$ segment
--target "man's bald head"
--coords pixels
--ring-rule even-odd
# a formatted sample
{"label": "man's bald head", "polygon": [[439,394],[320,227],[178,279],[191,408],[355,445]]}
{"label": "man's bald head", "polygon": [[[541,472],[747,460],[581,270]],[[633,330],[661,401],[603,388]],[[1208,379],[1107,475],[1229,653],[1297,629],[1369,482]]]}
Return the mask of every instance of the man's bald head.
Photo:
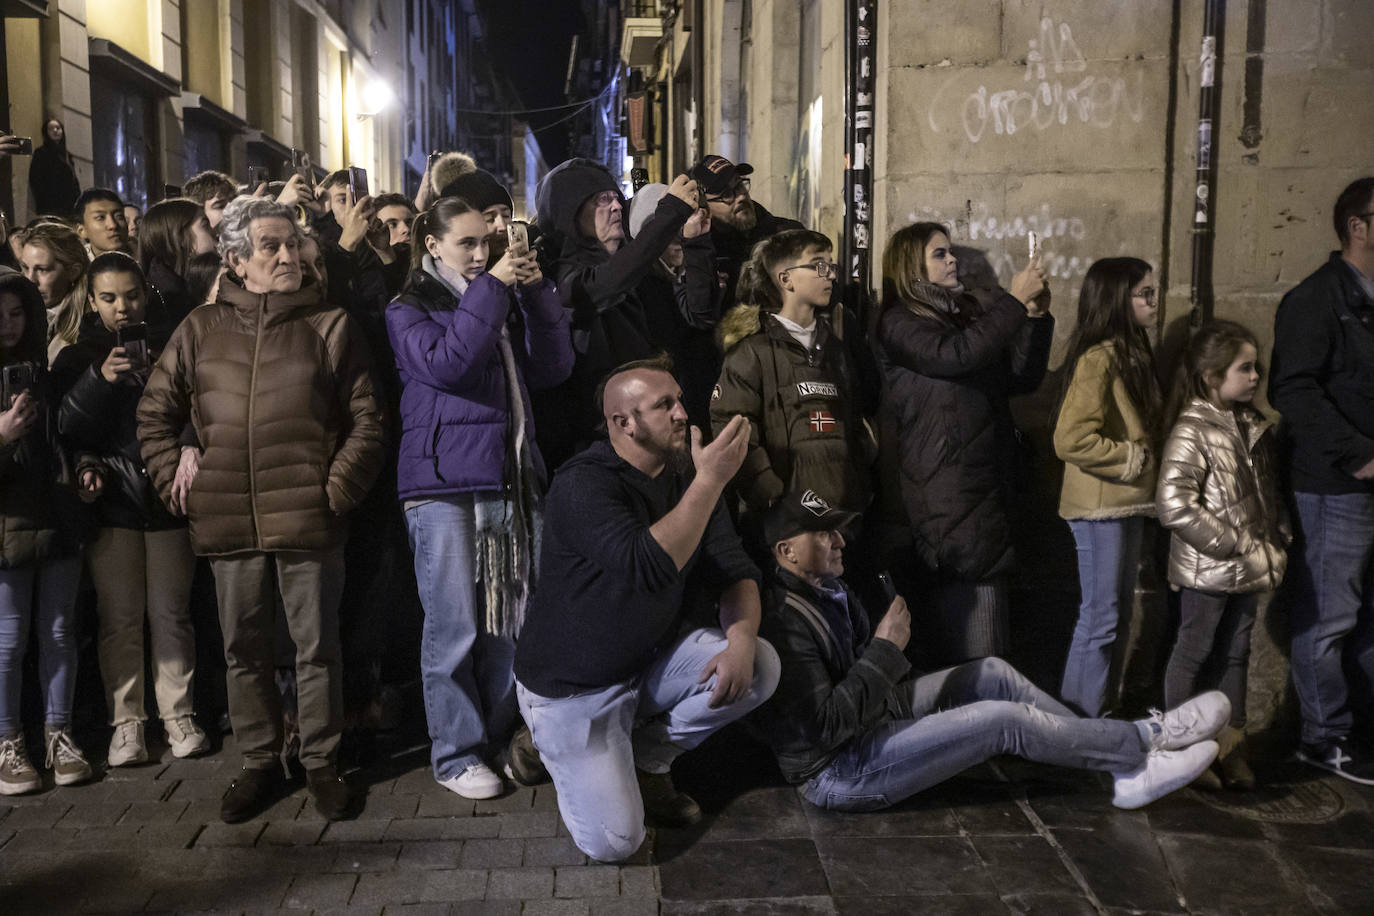
{"label": "man's bald head", "polygon": [[613,426],[613,417],[631,415],[640,408],[642,402],[650,398],[654,389],[667,385],[676,389],[677,384],[670,372],[655,368],[635,368],[618,373],[607,380],[603,391],[602,415],[608,429]]}
{"label": "man's bald head", "polygon": [[679,470],[690,466],[686,411],[682,404],[682,391],[665,360],[651,360],[627,364],[609,375],[600,386],[597,396],[611,445],[621,457],[652,476],[666,466]]}

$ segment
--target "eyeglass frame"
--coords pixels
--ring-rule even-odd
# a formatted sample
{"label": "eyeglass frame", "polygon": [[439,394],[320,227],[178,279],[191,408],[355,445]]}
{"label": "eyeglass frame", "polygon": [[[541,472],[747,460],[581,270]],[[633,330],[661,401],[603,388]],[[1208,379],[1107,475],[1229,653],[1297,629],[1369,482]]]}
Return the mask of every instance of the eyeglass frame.
{"label": "eyeglass frame", "polygon": [[728,191],[730,196],[713,195],[707,194],[705,199],[710,202],[723,203],[731,203],[743,196],[748,196],[750,189],[750,179],[747,177],[739,177],[733,187],[733,190]]}
{"label": "eyeglass frame", "polygon": [[609,207],[613,204],[619,204],[623,205],[621,196],[616,191],[606,190],[599,193],[590,198],[598,209]]}
{"label": "eyeglass frame", "polygon": [[1158,288],[1154,287],[1147,287],[1139,292],[1132,292],[1132,297],[1138,297],[1145,301],[1147,305],[1153,305],[1158,298],[1159,294]]}
{"label": "eyeglass frame", "polygon": [[[793,269],[808,269],[816,271],[818,279],[825,279],[838,278],[838,263],[834,261],[821,261],[792,265],[784,268],[779,272],[784,274]],[[824,267],[824,273],[821,272]]]}

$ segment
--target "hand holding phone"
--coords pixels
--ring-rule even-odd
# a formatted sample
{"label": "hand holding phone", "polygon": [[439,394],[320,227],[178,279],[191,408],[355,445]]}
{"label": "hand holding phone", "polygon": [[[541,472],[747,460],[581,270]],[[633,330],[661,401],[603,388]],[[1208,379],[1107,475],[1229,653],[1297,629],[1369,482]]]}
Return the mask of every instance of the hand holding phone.
{"label": "hand holding phone", "polygon": [[529,253],[530,249],[528,234],[528,224],[519,220],[512,220],[507,225],[508,244],[507,251],[517,257],[524,257]]}
{"label": "hand holding phone", "polygon": [[0,406],[5,410],[10,410],[21,395],[30,390],[33,386],[37,373],[35,364],[28,362],[18,362],[3,366],[0,370]]}
{"label": "hand holding phone", "polygon": [[350,188],[355,202],[369,195],[367,171],[363,168],[355,166],[349,166],[348,171]]}

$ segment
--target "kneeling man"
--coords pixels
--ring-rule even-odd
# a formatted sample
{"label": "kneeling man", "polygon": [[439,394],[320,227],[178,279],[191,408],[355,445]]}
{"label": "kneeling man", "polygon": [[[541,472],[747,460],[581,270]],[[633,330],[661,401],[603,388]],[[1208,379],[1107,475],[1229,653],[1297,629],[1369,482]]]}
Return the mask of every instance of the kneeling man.
{"label": "kneeling man", "polygon": [[777,565],[761,632],[781,657],[781,678],[773,698],[753,715],[784,775],[814,805],[848,812],[885,808],[997,755],[1012,754],[1035,761],[1113,773],[1115,806],[1135,809],[1189,783],[1211,764],[1219,746],[1210,739],[1229,719],[1229,702],[1218,690],[1203,694],[1170,711],[1137,721],[1080,718],[998,658],[987,658],[915,678],[903,653],[910,635],[910,617],[904,599],[896,596],[870,636],[869,618],[843,579],[842,530],[855,519],[810,491],[783,497],[766,515],[764,533]]}
{"label": "kneeling man", "polygon": [[[620,861],[633,854],[645,838],[644,813],[664,825],[683,825],[701,816],[695,801],[674,789],[669,772],[675,757],[766,700],[778,682],[777,655],[757,635],[760,617],[759,572],[742,547],[720,496],[742,463],[749,443],[749,421],[737,416],[705,447],[695,426],[689,431],[680,388],[664,362],[642,361],[622,366],[606,378],[598,398],[610,441],[596,443],[565,463],[556,475],[546,500],[539,582],[515,651],[516,694],[534,743],[556,786],[561,815],[577,847],[597,861]],[[718,606],[718,627],[693,628],[685,596],[699,596]]]}

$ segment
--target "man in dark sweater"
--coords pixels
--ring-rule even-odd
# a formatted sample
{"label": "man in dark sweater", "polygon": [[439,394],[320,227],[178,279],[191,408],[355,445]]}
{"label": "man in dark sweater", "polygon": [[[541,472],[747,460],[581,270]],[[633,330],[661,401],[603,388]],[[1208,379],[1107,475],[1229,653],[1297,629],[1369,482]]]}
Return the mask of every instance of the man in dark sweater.
{"label": "man in dark sweater", "polygon": [[1336,200],[1332,220],[1342,248],[1283,298],[1276,313],[1268,395],[1283,417],[1283,442],[1297,514],[1297,538],[1290,556],[1292,586],[1292,674],[1302,719],[1299,759],[1360,784],[1374,785],[1374,751],[1366,740],[1374,731],[1374,599],[1369,586],[1374,550],[1374,396],[1374,227],[1374,176],[1352,181]]}
{"label": "man in dark sweater", "polygon": [[[760,615],[759,572],[743,550],[720,495],[742,462],[749,439],[748,422],[741,417],[705,447],[695,426],[689,436],[678,383],[659,363],[629,363],[609,375],[599,398],[610,442],[598,442],[567,462],[556,475],[546,500],[540,580],[515,652],[516,695],[535,744],[556,786],[561,814],[576,845],[595,860],[618,861],[633,855],[645,838],[644,812],[664,824],[682,825],[701,816],[695,802],[673,788],[669,771],[675,757],[768,699],[778,679],[777,655],[757,635]],[[718,600],[718,627],[692,627],[688,594]]]}
{"label": "man in dark sweater", "polygon": [[780,656],[782,673],[775,695],[752,716],[786,777],[811,804],[848,812],[885,808],[999,754],[1014,754],[1034,761],[1107,771],[1114,775],[1114,805],[1135,809],[1191,782],[1213,762],[1219,746],[1210,739],[1227,721],[1230,703],[1218,690],[1203,694],[1168,712],[1137,721],[1080,718],[998,658],[986,658],[923,676],[912,676],[904,651],[910,635],[910,616],[904,600],[896,596],[870,636],[869,620],[856,595],[843,580],[842,532],[857,516],[834,509],[812,491],[780,499],[765,517],[765,535],[777,564],[762,631]]}

